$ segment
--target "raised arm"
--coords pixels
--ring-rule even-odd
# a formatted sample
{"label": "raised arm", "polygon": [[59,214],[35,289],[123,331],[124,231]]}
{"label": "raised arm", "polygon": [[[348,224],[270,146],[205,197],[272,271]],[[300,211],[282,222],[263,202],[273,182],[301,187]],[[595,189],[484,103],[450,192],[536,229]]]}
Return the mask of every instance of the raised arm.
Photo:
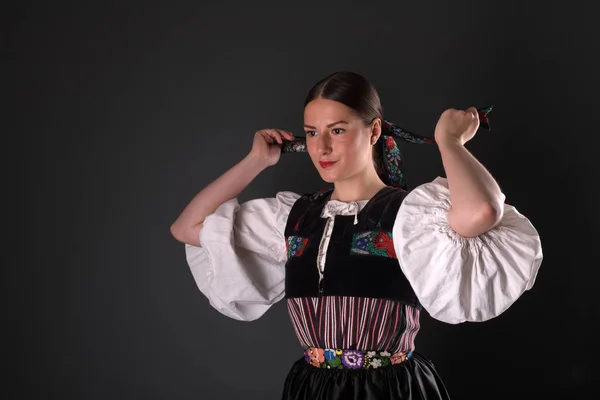
{"label": "raised arm", "polygon": [[205,218],[216,210],[219,206],[227,201],[236,197],[255,179],[258,174],[268,167],[277,163],[280,157],[283,140],[293,140],[293,135],[286,131],[274,129],[266,129],[255,132],[252,149],[247,156],[199,192],[184,209],[177,219],[171,226],[170,230],[174,238],[181,242],[195,246],[200,247],[199,233],[202,228]]}
{"label": "raised arm", "polygon": [[504,202],[505,198],[496,181],[484,167],[463,145],[475,135],[479,122],[476,110],[471,108],[464,111],[450,109],[443,113],[436,127],[435,140],[439,148],[447,178],[439,177],[412,190],[404,199],[397,216],[393,230],[394,248],[401,268],[423,307],[433,318],[449,323],[486,321],[502,314],[526,291],[533,287],[543,259],[540,235],[529,219],[512,206]]}
{"label": "raised arm", "polygon": [[461,236],[468,237],[475,237],[486,232],[494,226],[502,219],[503,213],[504,197],[496,181],[481,163],[465,148],[464,144],[474,136],[479,126],[479,117],[476,109],[472,107],[464,111],[451,109],[445,111],[440,118],[435,130],[435,138],[439,148],[447,178],[450,194],[451,208],[448,215],[450,227]]}

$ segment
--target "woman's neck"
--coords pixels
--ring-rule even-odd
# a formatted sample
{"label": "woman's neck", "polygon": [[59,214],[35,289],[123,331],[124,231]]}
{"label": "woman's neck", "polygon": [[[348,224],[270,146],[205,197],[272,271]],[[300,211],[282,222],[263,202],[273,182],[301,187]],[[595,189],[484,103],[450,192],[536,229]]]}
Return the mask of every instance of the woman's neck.
{"label": "woman's neck", "polygon": [[386,185],[379,177],[373,169],[372,173],[369,172],[340,181],[333,182],[335,188],[331,196],[330,200],[337,200],[343,202],[352,202],[371,199],[376,194]]}

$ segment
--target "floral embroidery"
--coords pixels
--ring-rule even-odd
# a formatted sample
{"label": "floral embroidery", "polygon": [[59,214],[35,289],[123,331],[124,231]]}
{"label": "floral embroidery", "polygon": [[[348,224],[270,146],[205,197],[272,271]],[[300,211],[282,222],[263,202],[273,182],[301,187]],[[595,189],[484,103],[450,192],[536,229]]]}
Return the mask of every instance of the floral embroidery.
{"label": "floral embroidery", "polygon": [[305,360],[315,367],[320,367],[325,360],[324,353],[324,349],[314,348],[309,348],[305,353]]}
{"label": "floral embroidery", "polygon": [[336,351],[335,351],[331,349],[325,349],[324,352],[325,359],[329,361],[334,360],[336,357]]}
{"label": "floral embroidery", "polygon": [[296,256],[301,256],[308,242],[308,238],[304,238],[299,236],[288,236],[286,242],[286,250],[288,258]]}
{"label": "floral embroidery", "polygon": [[356,350],[328,349],[323,349],[311,347],[305,350],[305,361],[315,367],[327,369],[363,369],[378,368],[402,363],[411,357],[412,352],[407,353],[399,352],[392,354],[384,350],[378,354],[376,351]]}
{"label": "floral embroidery", "polygon": [[402,170],[403,159],[402,158],[399,147],[392,136],[385,137],[384,145],[386,150],[384,153],[384,162],[387,167],[388,171],[388,176],[391,182],[398,182],[402,187],[406,187],[406,183],[403,171]]}
{"label": "floral embroidery", "polygon": [[360,351],[356,350],[348,350],[343,352],[341,357],[342,363],[346,368],[355,369],[360,369],[363,365],[365,360],[365,356]]}
{"label": "floral embroidery", "polygon": [[282,153],[288,153],[307,152],[306,138],[297,138],[292,141],[285,141],[283,144],[281,149]]}
{"label": "floral embroidery", "polygon": [[[417,135],[405,129],[401,128],[390,122],[384,119],[382,126],[386,132],[389,131],[395,136],[404,140],[411,143],[415,143],[419,144],[426,143],[432,143],[436,141],[432,138]],[[387,134],[385,138],[389,137]]]}
{"label": "floral embroidery", "polygon": [[388,121],[384,120],[382,126],[382,133],[383,159],[387,171],[387,178],[389,182],[395,184],[406,190],[406,182],[403,170],[403,159],[399,148],[395,140],[396,137],[412,143],[433,143],[435,139],[419,136],[414,134],[393,124]]}
{"label": "floral embroidery", "polygon": [[[385,166],[385,173],[384,180],[389,184],[407,190],[406,180],[402,171],[403,160],[399,149],[394,139],[398,138],[411,143],[435,143],[435,139],[418,135],[399,127],[387,120],[382,120],[382,132],[379,141],[382,147],[383,159]],[[477,109],[481,125],[485,129],[490,130],[488,113],[492,111],[492,105]]]}
{"label": "floral embroidery", "polygon": [[492,111],[493,107],[491,104],[490,106],[484,107],[477,110],[478,112],[479,117],[480,121],[480,125],[484,128],[488,130],[491,130],[488,114]]}
{"label": "floral embroidery", "polygon": [[363,367],[361,368],[368,369],[372,367],[371,359],[368,357],[364,356],[364,358]]}
{"label": "floral embroidery", "polygon": [[371,255],[376,255],[398,259],[395,251],[391,232],[365,231],[367,232],[360,232],[353,235],[352,243],[350,252],[354,254]]}
{"label": "floral embroidery", "polygon": [[395,354],[390,357],[390,360],[393,365],[401,363],[405,361],[407,357],[405,353],[400,352]]}

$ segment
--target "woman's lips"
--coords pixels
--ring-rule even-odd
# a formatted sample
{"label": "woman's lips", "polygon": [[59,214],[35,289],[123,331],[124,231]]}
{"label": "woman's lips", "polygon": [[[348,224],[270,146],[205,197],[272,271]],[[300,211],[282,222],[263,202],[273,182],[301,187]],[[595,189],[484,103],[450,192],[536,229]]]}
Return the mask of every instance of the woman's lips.
{"label": "woman's lips", "polygon": [[334,162],[319,162],[319,164],[320,164],[322,168],[327,168],[333,165],[334,164],[336,163]]}

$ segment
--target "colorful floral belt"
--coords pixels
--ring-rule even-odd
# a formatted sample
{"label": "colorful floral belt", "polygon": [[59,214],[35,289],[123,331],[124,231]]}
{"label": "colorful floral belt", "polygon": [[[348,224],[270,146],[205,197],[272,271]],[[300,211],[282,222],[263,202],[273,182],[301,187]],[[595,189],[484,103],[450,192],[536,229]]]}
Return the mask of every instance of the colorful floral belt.
{"label": "colorful floral belt", "polygon": [[337,369],[366,369],[383,367],[389,365],[399,364],[411,357],[412,352],[405,353],[399,352],[392,354],[386,351],[376,352],[378,351],[354,350],[307,348],[304,353],[306,362],[318,368]]}

